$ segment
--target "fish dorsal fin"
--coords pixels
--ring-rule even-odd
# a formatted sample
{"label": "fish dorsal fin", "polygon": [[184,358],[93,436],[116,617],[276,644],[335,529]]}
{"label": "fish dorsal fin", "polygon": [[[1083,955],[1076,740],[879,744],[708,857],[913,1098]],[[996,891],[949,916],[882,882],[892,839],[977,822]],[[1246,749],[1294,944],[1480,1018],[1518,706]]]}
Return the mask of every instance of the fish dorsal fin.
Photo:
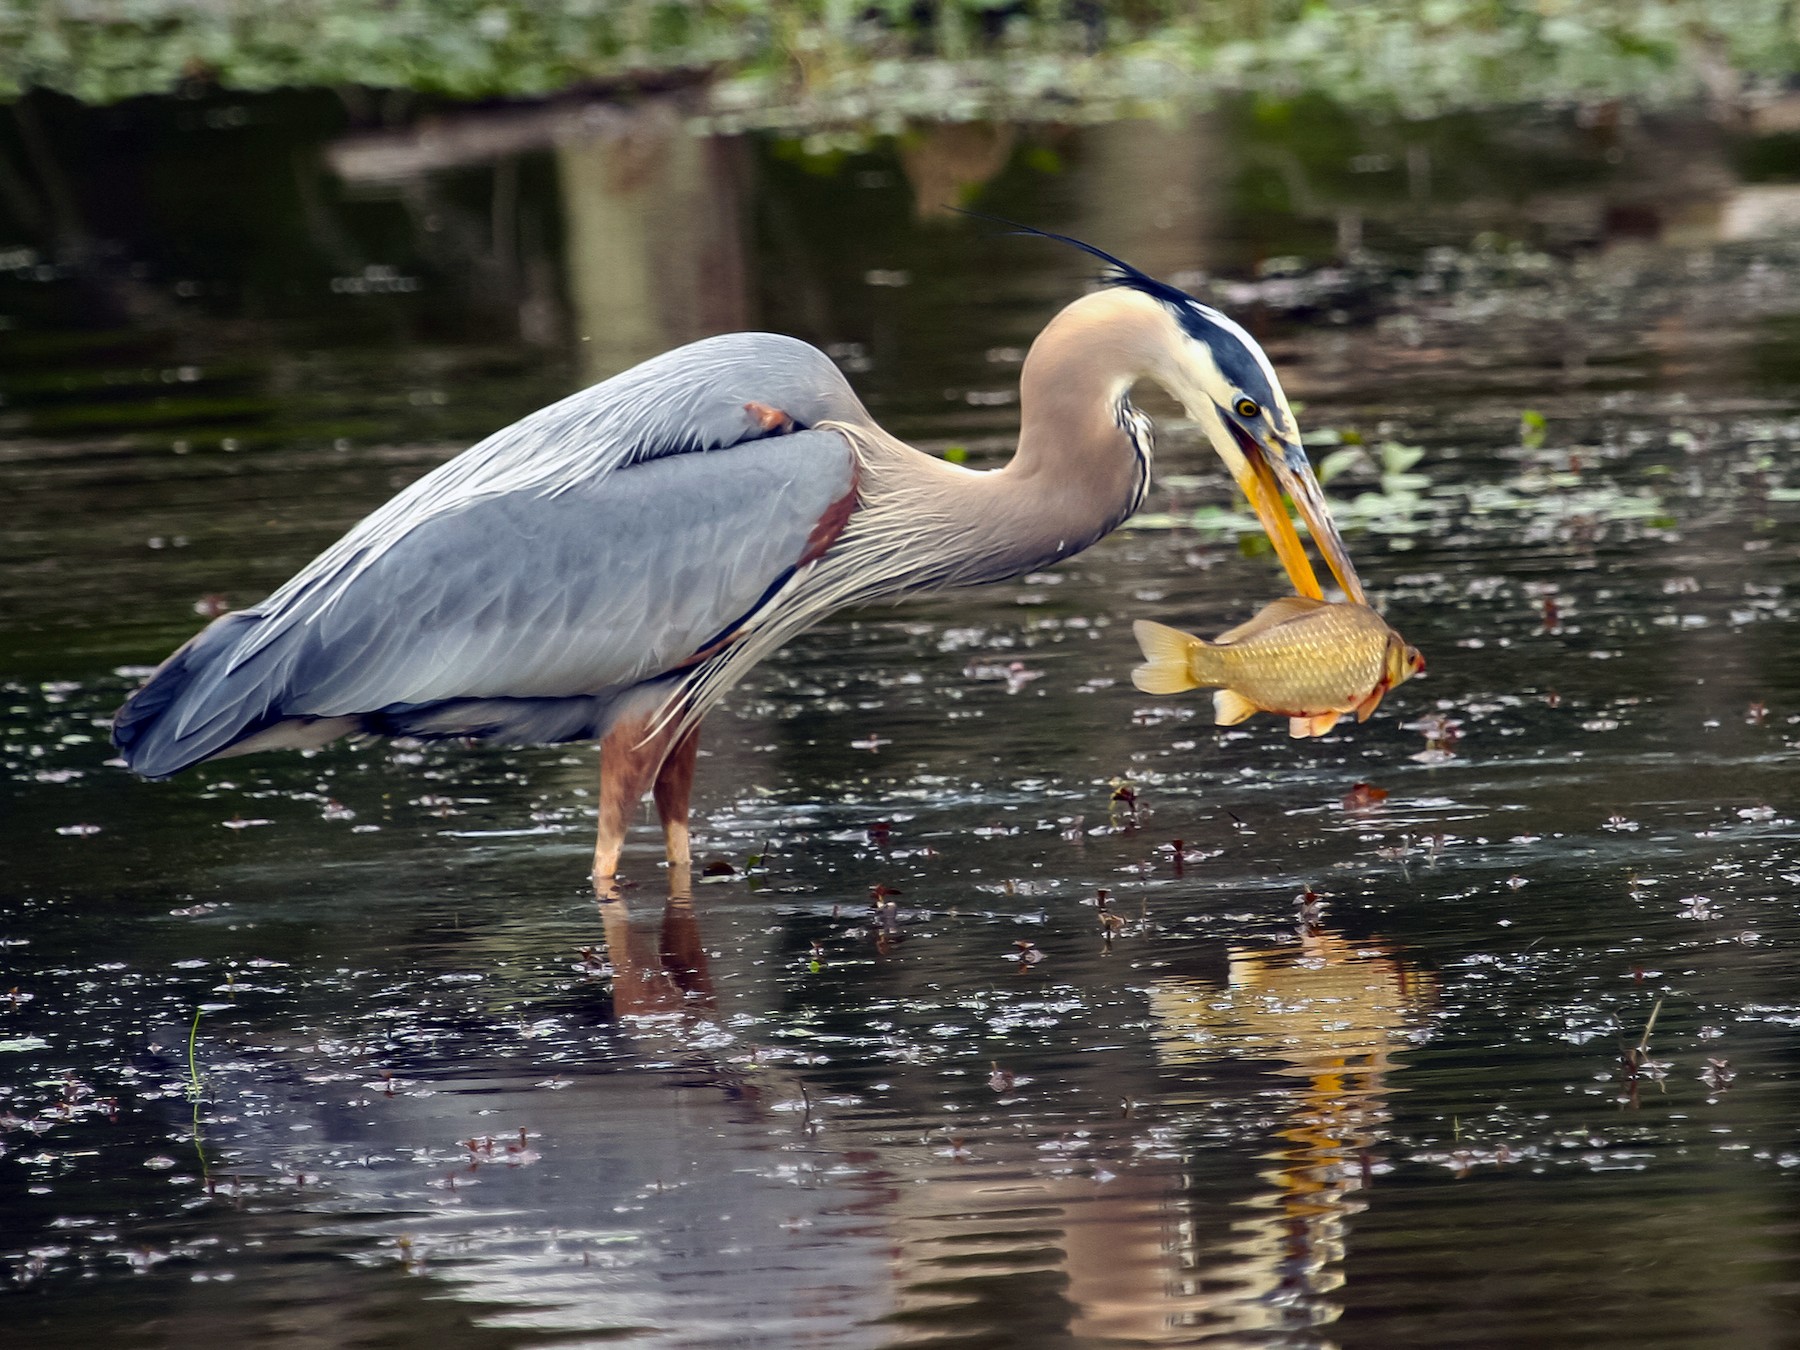
{"label": "fish dorsal fin", "polygon": [[1236,725],[1260,710],[1255,704],[1234,690],[1226,688],[1214,692],[1215,724],[1222,726]]}
{"label": "fish dorsal fin", "polygon": [[1133,631],[1147,663],[1134,669],[1132,675],[1133,684],[1144,692],[1157,695],[1173,694],[1195,688],[1197,683],[1190,670],[1190,653],[1200,640],[1178,629],[1146,620],[1134,621]]}
{"label": "fish dorsal fin", "polygon": [[1215,643],[1237,642],[1277,625],[1324,607],[1326,602],[1296,595],[1280,598],[1270,603],[1249,620],[1217,636]]}

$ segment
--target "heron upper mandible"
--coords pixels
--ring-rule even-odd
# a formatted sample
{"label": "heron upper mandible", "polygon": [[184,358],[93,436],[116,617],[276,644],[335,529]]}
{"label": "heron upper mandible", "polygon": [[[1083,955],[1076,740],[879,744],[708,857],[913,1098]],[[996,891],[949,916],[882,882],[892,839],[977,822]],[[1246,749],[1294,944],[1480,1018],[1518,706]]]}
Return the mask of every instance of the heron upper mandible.
{"label": "heron upper mandible", "polygon": [[746,332],[704,339],[659,356],[502,429],[398,493],[259,605],[221,617],[175,652],[117,714],[112,736],[131,770],[158,779],[205,760],[263,749],[316,747],[349,733],[531,744],[600,739],[601,763],[596,879],[613,878],[635,807],[653,789],[671,866],[689,863],[688,812],[701,716],[761,658],[836,608],[937,588],[998,581],[1042,568],[1089,546],[1127,519],[1144,499],[1151,471],[1151,423],[1128,399],[1141,378],[1163,386],[1197,422],[1255,509],[1296,591],[1318,599],[1322,590],[1281,499],[1287,493],[1349,599],[1364,594],[1302,447],[1297,424],[1268,358],[1250,334],[1219,312],[1080,241],[1053,235],[1104,260],[1103,285],[1058,312],[1032,345],[1021,370],[1018,450],[1003,468],[975,472],[906,446],[875,423],[834,363],[807,342]]}

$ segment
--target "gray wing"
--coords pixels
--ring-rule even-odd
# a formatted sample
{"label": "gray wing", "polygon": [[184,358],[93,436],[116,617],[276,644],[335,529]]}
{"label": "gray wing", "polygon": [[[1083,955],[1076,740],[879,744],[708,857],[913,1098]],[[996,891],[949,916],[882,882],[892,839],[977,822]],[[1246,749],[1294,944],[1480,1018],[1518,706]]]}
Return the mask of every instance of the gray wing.
{"label": "gray wing", "polygon": [[[379,510],[264,603],[220,620],[180,651],[125,705],[115,723],[115,740],[136,771],[159,777],[237,745],[300,743],[266,735],[273,727],[316,721],[335,735],[356,727],[548,741],[593,733],[609,695],[682,667],[736,629],[810,557],[824,523],[839,517],[856,490],[854,457],[844,437],[827,430],[770,435],[744,404],[767,403],[800,421],[868,417],[827,357],[802,343],[764,335],[734,335],[683,348],[531,416],[440,468]],[[586,441],[585,464],[571,448]]]}
{"label": "gray wing", "polygon": [[482,501],[425,522],[372,562],[345,591],[294,628],[289,713],[320,717],[470,697],[547,698],[601,693],[677,669],[734,630],[798,565],[818,524],[854,489],[854,468],[847,443],[834,431],[805,431],[716,452],[644,462],[554,497],[505,496]]}
{"label": "gray wing", "polygon": [[[423,477],[371,514],[258,607],[271,615],[308,593],[339,589],[400,540],[433,518],[457,512],[480,500],[516,494],[556,496],[595,485],[617,470],[654,460],[733,447],[771,434],[746,407],[753,402],[784,411],[803,430],[825,421],[869,422],[869,416],[837,367],[821,351],[800,340],[774,334],[740,333],[705,339],[664,354],[536,412],[489,437]],[[271,641],[281,626],[270,625],[259,640]]]}

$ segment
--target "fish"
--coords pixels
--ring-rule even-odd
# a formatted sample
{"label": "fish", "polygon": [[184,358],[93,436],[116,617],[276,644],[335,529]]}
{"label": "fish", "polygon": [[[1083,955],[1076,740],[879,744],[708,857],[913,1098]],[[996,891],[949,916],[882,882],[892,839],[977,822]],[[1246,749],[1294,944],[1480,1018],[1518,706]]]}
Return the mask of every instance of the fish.
{"label": "fish", "polygon": [[1137,688],[1150,694],[1172,694],[1200,687],[1214,687],[1215,723],[1234,726],[1260,710],[1289,718],[1290,737],[1323,736],[1348,712],[1365,722],[1387,691],[1424,670],[1424,657],[1366,605],[1288,596],[1266,605],[1255,617],[1210,641],[1166,625],[1145,620],[1134,622],[1134,632],[1146,661],[1131,674]]}

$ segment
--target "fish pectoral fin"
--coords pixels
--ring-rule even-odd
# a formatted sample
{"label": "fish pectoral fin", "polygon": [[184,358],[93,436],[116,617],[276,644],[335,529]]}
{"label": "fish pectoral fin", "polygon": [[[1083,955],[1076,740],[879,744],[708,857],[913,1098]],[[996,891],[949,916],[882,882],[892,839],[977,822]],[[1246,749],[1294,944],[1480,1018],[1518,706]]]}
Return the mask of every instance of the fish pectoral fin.
{"label": "fish pectoral fin", "polygon": [[1333,729],[1343,714],[1336,712],[1329,712],[1311,716],[1290,718],[1290,737],[1296,739],[1323,736]]}
{"label": "fish pectoral fin", "polygon": [[1220,634],[1214,640],[1216,644],[1237,642],[1271,627],[1324,607],[1326,602],[1296,595],[1281,598],[1267,605],[1249,620]]}
{"label": "fish pectoral fin", "polygon": [[1247,698],[1231,689],[1219,689],[1214,693],[1215,724],[1222,726],[1237,725],[1261,709]]}
{"label": "fish pectoral fin", "polygon": [[1178,693],[1198,687],[1190,671],[1190,652],[1198,640],[1191,635],[1169,626],[1145,620],[1134,621],[1133,631],[1147,663],[1134,669],[1132,675],[1133,684],[1143,692],[1160,695]]}
{"label": "fish pectoral fin", "polygon": [[1358,723],[1366,722],[1382,701],[1386,691],[1386,685],[1379,684],[1354,709]]}

